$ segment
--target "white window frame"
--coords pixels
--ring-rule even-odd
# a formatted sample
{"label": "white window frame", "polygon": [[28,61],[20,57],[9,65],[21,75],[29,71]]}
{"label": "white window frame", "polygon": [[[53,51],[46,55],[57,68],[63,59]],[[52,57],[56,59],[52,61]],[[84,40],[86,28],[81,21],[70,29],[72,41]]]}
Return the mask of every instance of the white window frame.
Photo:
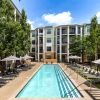
{"label": "white window frame", "polygon": [[52,46],[47,46],[47,52],[48,52],[52,51],[52,48],[51,49],[50,51],[48,51],[48,47],[50,47]]}
{"label": "white window frame", "polygon": [[49,33],[50,35],[52,32],[51,28],[48,28],[46,31],[47,35],[48,33],[48,30],[51,30],[51,33]]}
{"label": "white window frame", "polygon": [[[51,38],[49,38],[47,38],[47,44],[48,43],[51,43],[51,41],[52,41]],[[50,39],[51,40],[50,42],[49,42],[48,41]]]}

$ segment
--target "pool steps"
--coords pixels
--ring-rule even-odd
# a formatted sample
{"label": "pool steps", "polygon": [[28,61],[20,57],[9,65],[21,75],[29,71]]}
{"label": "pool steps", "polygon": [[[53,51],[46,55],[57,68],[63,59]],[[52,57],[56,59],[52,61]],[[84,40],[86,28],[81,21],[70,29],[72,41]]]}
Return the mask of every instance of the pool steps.
{"label": "pool steps", "polygon": [[[65,97],[69,98],[67,97],[75,98],[73,97],[77,98],[81,96],[76,93],[77,91],[70,81],[69,80],[68,76],[66,76],[66,75],[60,67],[56,67],[55,65],[54,69],[55,67],[55,71],[57,79],[60,92],[62,98],[67,98]],[[67,89],[68,92],[66,92]],[[73,94],[74,94],[74,95],[73,96]]]}

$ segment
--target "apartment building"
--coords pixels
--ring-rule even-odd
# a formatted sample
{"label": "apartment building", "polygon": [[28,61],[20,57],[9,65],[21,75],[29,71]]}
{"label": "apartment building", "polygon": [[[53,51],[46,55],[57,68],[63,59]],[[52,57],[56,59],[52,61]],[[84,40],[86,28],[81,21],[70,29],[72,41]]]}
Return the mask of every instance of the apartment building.
{"label": "apartment building", "polygon": [[85,35],[84,36],[89,34],[90,29],[90,25],[88,24],[84,24],[80,25],[76,24],[71,24],[73,25],[62,25],[54,27],[55,26],[48,26],[36,28],[35,30],[31,30],[30,39],[31,37],[31,45],[30,52],[29,54],[34,57],[34,61],[38,61],[38,62],[42,61],[46,62],[51,61],[55,62],[62,61],[69,61],[69,57],[67,56],[71,55],[71,52],[69,50],[70,43],[73,36],[81,36]]}
{"label": "apartment building", "polygon": [[20,21],[21,15],[20,11],[18,9],[12,1],[13,0],[10,0],[11,4],[12,4],[15,17],[15,21]]}

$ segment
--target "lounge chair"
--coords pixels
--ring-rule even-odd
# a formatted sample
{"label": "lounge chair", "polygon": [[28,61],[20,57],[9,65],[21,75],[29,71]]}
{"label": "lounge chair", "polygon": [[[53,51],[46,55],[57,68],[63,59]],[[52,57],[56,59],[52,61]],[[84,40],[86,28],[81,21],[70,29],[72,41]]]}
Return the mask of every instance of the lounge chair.
{"label": "lounge chair", "polygon": [[98,76],[94,79],[92,81],[94,84],[99,83],[100,83],[100,75]]}
{"label": "lounge chair", "polygon": [[85,77],[89,79],[93,79],[98,77],[100,74],[96,71],[92,73],[90,73],[84,74]]}
{"label": "lounge chair", "polygon": [[84,75],[86,73],[90,73],[88,72],[92,69],[85,67],[87,68],[85,68],[79,72],[81,73],[79,74]]}
{"label": "lounge chair", "polygon": [[23,70],[21,71],[26,71],[30,68],[27,67],[25,67],[21,69]]}
{"label": "lounge chair", "polygon": [[5,79],[1,78],[0,77],[0,82],[1,84],[5,84],[9,82]]}

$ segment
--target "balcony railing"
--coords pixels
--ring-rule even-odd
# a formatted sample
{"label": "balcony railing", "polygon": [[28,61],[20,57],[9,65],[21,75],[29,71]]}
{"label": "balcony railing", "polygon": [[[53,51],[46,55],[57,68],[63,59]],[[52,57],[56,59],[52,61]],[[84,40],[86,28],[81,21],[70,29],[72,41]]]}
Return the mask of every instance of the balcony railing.
{"label": "balcony railing", "polygon": [[66,41],[62,41],[62,44],[67,44],[67,42]]}
{"label": "balcony railing", "polygon": [[43,53],[43,50],[38,51],[41,53]]}
{"label": "balcony railing", "polygon": [[63,31],[62,34],[67,34],[67,32],[65,31]]}
{"label": "balcony railing", "polygon": [[62,53],[67,53],[67,51],[63,50],[62,49]]}
{"label": "balcony railing", "polygon": [[43,36],[43,33],[39,33],[40,36]]}
{"label": "balcony railing", "polygon": [[32,50],[32,52],[35,52],[35,50]]}
{"label": "balcony railing", "polygon": [[42,42],[39,42],[39,44],[43,44],[43,40]]}
{"label": "balcony railing", "polygon": [[69,32],[69,34],[75,34],[75,32]]}

